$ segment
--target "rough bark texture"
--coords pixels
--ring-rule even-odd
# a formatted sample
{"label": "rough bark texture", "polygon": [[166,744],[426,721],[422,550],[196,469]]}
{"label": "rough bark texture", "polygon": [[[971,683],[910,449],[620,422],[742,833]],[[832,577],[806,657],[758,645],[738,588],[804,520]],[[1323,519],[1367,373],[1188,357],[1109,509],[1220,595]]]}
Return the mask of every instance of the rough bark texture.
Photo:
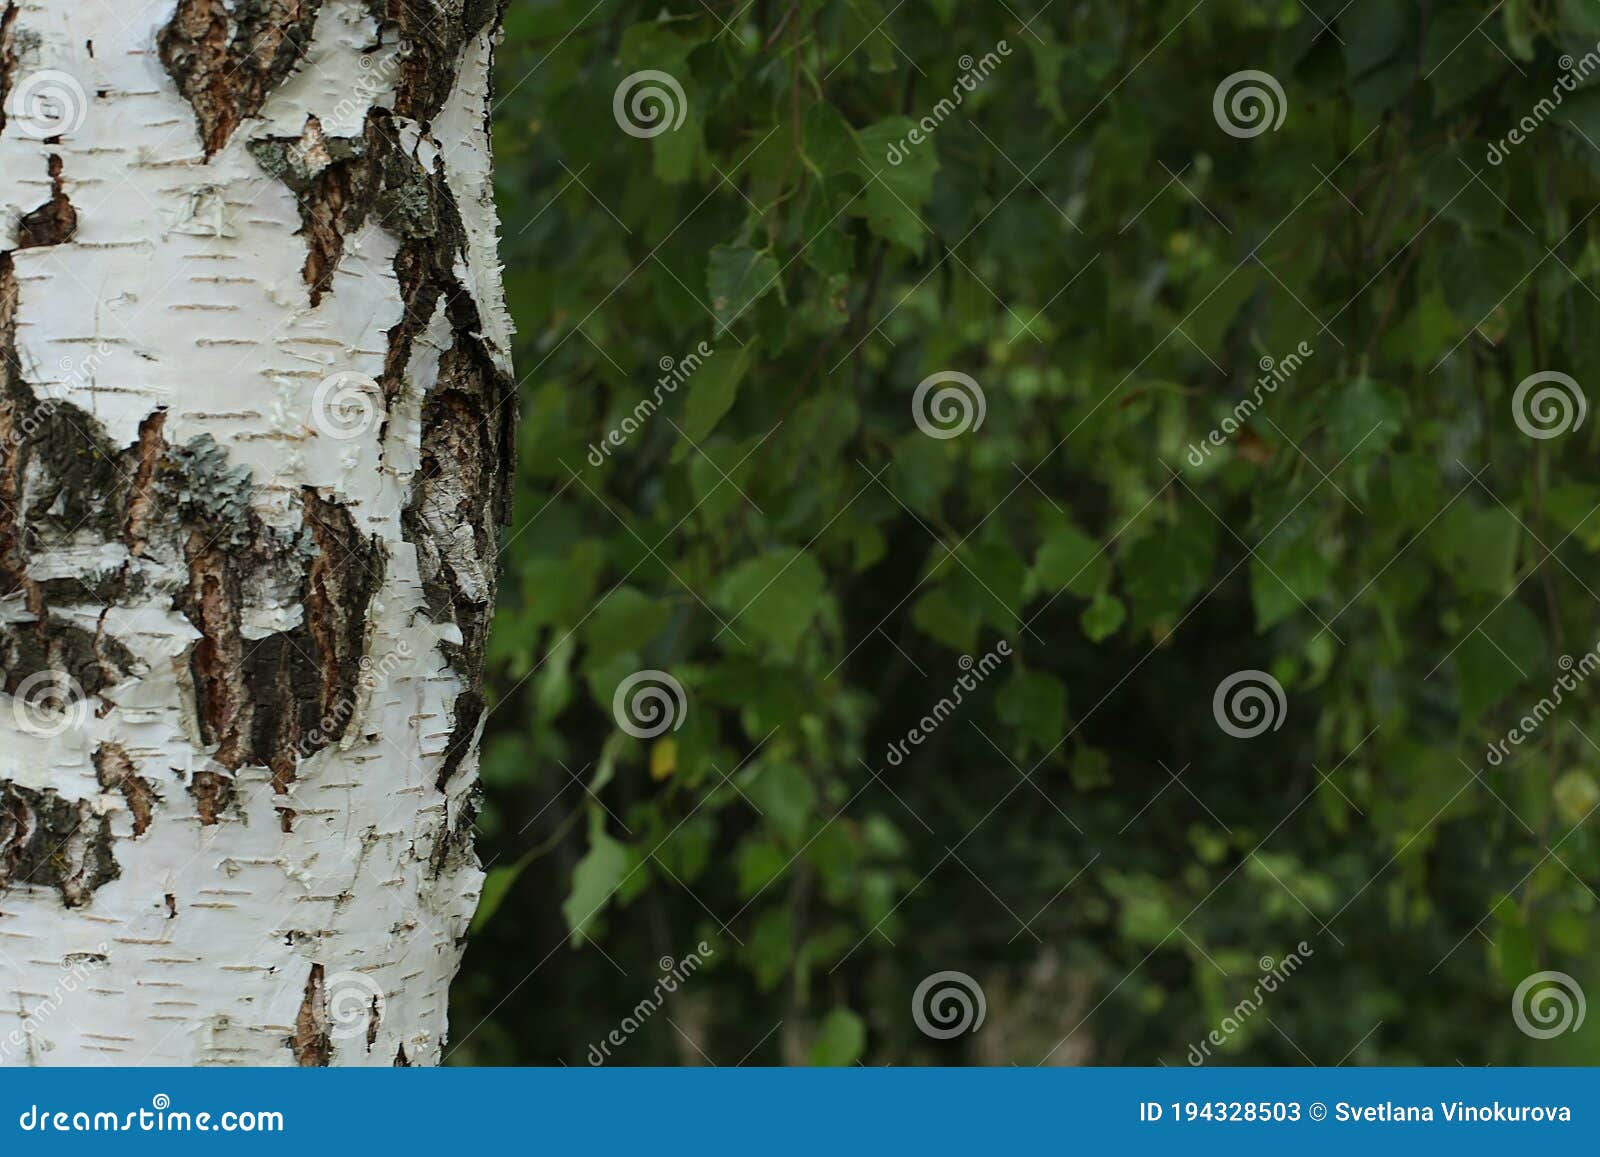
{"label": "rough bark texture", "polygon": [[[482,878],[471,847],[483,653],[509,474],[514,409],[490,178],[490,65],[500,11],[496,0],[123,0],[111,9],[72,0],[0,0],[0,660],[0,1064],[402,1064],[438,1062],[446,1035],[445,1001]],[[37,1006],[84,957],[99,962],[93,979],[45,1018]],[[56,104],[23,100],[45,87]]]}

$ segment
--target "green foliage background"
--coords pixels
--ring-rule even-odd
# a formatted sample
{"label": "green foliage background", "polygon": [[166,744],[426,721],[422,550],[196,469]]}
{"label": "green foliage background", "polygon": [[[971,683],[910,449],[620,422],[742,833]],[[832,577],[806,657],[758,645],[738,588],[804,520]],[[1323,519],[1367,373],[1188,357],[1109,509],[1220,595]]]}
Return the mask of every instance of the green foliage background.
{"label": "green foliage background", "polygon": [[[1217,1063],[1556,1063],[1600,1061],[1600,1029],[1536,1041],[1516,1030],[1511,991],[1532,971],[1557,968],[1596,988],[1600,713],[1582,685],[1497,767],[1485,755],[1596,642],[1597,420],[1545,441],[1517,429],[1512,390],[1534,371],[1566,372],[1591,391],[1600,337],[1600,72],[1566,92],[1557,81],[1600,42],[1600,6],[1587,1],[1053,0],[512,1],[501,55],[496,134],[508,280],[524,380],[516,522],[507,535],[483,768],[489,895],[453,998],[454,1063],[577,1063],[652,990],[663,959],[710,946],[708,964],[618,1049],[612,1063],[1182,1063],[1278,959],[1306,941],[1306,964],[1216,1051]],[[946,1043],[919,1033],[910,1011],[917,982],[944,968],[969,973],[987,996],[984,1027]],[[620,680],[646,667],[671,672],[687,692],[682,728],[655,742],[624,735],[610,710]],[[1213,689],[1252,667],[1281,681],[1288,707],[1280,729],[1237,740],[1213,720]],[[985,422],[956,439],[926,437],[912,419],[917,383],[952,369],[981,383]],[[647,140],[620,131],[612,99],[624,76],[666,71],[686,95],[683,125]],[[1282,126],[1247,139],[1221,131],[1211,100],[1226,76],[1268,71],[1284,90]],[[1001,639],[1014,655],[897,767],[886,754]],[[703,340],[715,353],[622,446],[590,463],[592,448]],[[1312,353],[1220,449],[1190,453],[1252,390],[1263,357],[1280,363],[1304,341]],[[887,153],[988,52],[999,62],[899,165]],[[1524,144],[1503,143],[1523,116],[1538,117]]]}

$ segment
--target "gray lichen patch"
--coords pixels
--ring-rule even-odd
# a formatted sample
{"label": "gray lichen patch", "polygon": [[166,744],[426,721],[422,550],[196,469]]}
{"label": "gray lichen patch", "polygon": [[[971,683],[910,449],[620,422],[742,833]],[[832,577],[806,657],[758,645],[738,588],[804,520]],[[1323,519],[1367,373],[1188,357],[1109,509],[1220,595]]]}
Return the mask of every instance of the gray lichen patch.
{"label": "gray lichen patch", "polygon": [[294,70],[310,43],[321,0],[178,0],[172,19],[156,38],[162,63],[194,111],[208,160],[226,144],[240,122],[259,113],[270,93]]}
{"label": "gray lichen patch", "polygon": [[119,876],[120,870],[111,852],[113,843],[108,816],[96,815],[92,801],[66,801],[51,789],[35,790],[0,779],[0,889],[31,886],[56,888],[67,907],[83,906],[95,890]]}

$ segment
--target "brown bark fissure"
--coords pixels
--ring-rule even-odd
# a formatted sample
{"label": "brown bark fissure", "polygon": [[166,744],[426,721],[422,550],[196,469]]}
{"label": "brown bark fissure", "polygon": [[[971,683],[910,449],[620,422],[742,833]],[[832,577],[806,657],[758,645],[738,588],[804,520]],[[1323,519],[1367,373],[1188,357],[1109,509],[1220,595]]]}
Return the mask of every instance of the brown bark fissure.
{"label": "brown bark fissure", "polygon": [[157,796],[151,783],[139,775],[132,759],[121,745],[106,743],[97,747],[93,757],[98,782],[104,790],[120,792],[127,803],[133,819],[133,836],[140,836],[149,828]]}
{"label": "brown bark fissure", "polygon": [[50,199],[44,204],[20,218],[17,228],[17,249],[24,249],[65,244],[75,236],[78,222],[76,211],[64,190],[62,158],[52,153],[48,158],[47,167],[52,189]]}
{"label": "brown bark fissure", "polygon": [[294,1031],[287,1041],[298,1065],[305,1067],[327,1067],[333,1054],[324,965],[312,964],[304,992],[302,1003],[296,1017]]}
{"label": "brown bark fissure", "polygon": [[13,39],[13,35],[17,19],[20,14],[20,5],[13,0],[0,9],[0,132],[4,131],[7,119],[6,107],[14,77],[17,61],[17,54]]}
{"label": "brown bark fissure", "polygon": [[321,0],[179,0],[171,20],[156,38],[161,61],[181,93],[193,108],[207,159],[219,152],[242,121],[257,114],[273,90],[294,70],[310,43]]}

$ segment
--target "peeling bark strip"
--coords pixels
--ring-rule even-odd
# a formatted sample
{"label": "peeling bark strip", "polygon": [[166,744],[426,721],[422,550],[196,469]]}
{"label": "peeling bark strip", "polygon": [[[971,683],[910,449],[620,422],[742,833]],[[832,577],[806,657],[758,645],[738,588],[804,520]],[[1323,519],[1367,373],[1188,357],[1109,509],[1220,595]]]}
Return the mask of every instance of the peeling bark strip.
{"label": "peeling bark strip", "polygon": [[[501,7],[492,0],[119,0],[115,10],[74,0],[0,1],[0,89],[38,71],[63,75],[98,96],[56,136],[39,141],[16,116],[0,130],[0,360],[0,938],[35,944],[13,984],[46,992],[54,961],[110,940],[103,983],[76,993],[71,1014],[40,1025],[27,1056],[50,1063],[261,1064],[438,1064],[444,1053],[447,995],[483,879],[472,848],[483,657],[516,417],[488,158],[491,52]],[[79,709],[53,730],[6,698],[30,680],[71,682]],[[368,422],[346,422],[327,386],[351,378],[375,381]],[[88,214],[75,189],[132,185]],[[151,84],[152,44],[168,72]]]}
{"label": "peeling bark strip", "polygon": [[125,798],[133,817],[133,833],[135,837],[142,835],[149,827],[157,796],[149,781],[137,775],[135,765],[125,750],[118,744],[103,744],[96,749],[93,759],[100,785],[108,791],[119,791]]}
{"label": "peeling bark strip", "polygon": [[179,0],[171,21],[157,39],[162,62],[193,109],[208,160],[225,146],[239,122],[259,113],[272,90],[286,78],[300,60],[310,42],[320,0]]}

